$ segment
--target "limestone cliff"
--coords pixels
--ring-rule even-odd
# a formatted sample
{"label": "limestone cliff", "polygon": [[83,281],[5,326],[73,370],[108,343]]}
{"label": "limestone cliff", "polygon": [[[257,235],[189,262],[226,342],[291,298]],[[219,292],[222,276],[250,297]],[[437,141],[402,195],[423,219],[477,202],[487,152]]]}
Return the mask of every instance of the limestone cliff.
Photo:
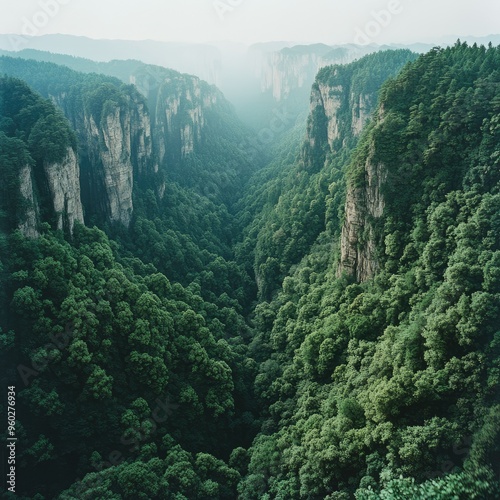
{"label": "limestone cliff", "polygon": [[0,177],[3,181],[0,185],[0,229],[7,232],[17,228],[27,237],[33,238],[39,236],[42,223],[48,223],[55,229],[71,233],[76,222],[84,223],[83,210],[80,193],[80,169],[76,151],[76,138],[63,114],[50,102],[35,92],[23,80],[7,77],[0,77],[0,121],[2,125],[0,133]]}
{"label": "limestone cliff", "polygon": [[34,189],[32,175],[32,168],[28,165],[26,165],[21,168],[19,176],[20,180],[20,193],[25,202],[26,210],[23,218],[19,224],[19,228],[26,237],[33,238],[37,237],[39,234],[38,228],[39,220],[38,208],[35,199]]}
{"label": "limestone cliff", "polygon": [[[87,172],[87,183],[95,183],[88,186],[89,193],[93,193],[89,198],[96,200],[100,197],[99,204],[104,211],[107,219],[112,222],[120,222],[126,226],[129,224],[133,209],[132,197],[133,181],[133,168],[131,160],[131,131],[130,114],[118,107],[114,107],[107,115],[102,117],[99,126],[92,115],[85,117],[84,132],[87,136],[86,143],[91,149],[90,154],[94,161],[90,168],[97,170],[94,174]],[[102,185],[102,191],[97,187]]]}
{"label": "limestone cliff", "polygon": [[268,54],[261,70],[261,89],[263,92],[270,90],[275,100],[279,102],[288,97],[295,89],[307,87],[312,83],[314,77],[321,65],[321,55],[311,52],[303,54],[293,54],[288,51],[281,51]]}
{"label": "limestone cliff", "polygon": [[[329,85],[320,83],[313,89],[311,103],[311,110],[318,106],[322,108],[327,121],[327,134],[328,144],[331,149],[334,148],[335,141],[349,137],[358,137],[369,119],[374,107],[375,96],[368,94],[358,94],[350,92],[341,85]],[[339,116],[343,106],[351,110],[350,117],[345,117]]]}
{"label": "limestone cliff", "polygon": [[131,106],[130,127],[131,160],[135,170],[136,176],[139,180],[147,178],[158,171],[158,164],[154,161],[151,117],[147,105],[139,96],[135,96],[133,100],[133,106]]}
{"label": "limestone cliff", "polygon": [[66,229],[72,231],[75,221],[82,223],[84,222],[83,211],[80,194],[80,176],[78,160],[76,155],[72,148],[68,148],[66,155],[62,161],[57,163],[44,162],[44,168],[45,176],[53,208],[57,223],[57,229]]}
{"label": "limestone cliff", "polygon": [[385,202],[382,193],[382,186],[386,179],[388,173],[383,165],[373,160],[373,149],[365,161],[359,178],[350,182],[347,191],[344,223],[342,229],[340,247],[341,251],[338,274],[345,273],[356,278],[357,281],[362,282],[374,276],[379,267],[376,251],[376,237],[373,222],[382,216],[385,206]]}
{"label": "limestone cliff", "polygon": [[[224,143],[237,145],[243,142],[245,134],[231,106],[218,89],[195,77],[164,68],[131,61],[115,62],[114,66],[131,85],[109,76],[79,73],[54,64],[4,57],[0,57],[0,69],[4,73],[21,79],[62,111],[73,132],[65,134],[72,137],[73,153],[69,153],[60,166],[50,162],[44,165],[44,152],[38,147],[36,162],[41,163],[35,175],[25,169],[22,173],[23,197],[34,208],[27,218],[25,231],[34,231],[37,205],[51,212],[51,219],[57,227],[71,226],[74,220],[83,220],[83,212],[87,223],[103,225],[108,222],[129,226],[133,213],[134,190],[153,190],[162,198],[166,188],[166,177],[177,180],[200,178],[211,154],[222,157],[226,151]],[[242,153],[242,158],[234,161],[234,176],[245,166],[246,156]],[[44,169],[46,179],[39,185],[40,169]],[[39,191],[43,192],[44,200],[39,200]],[[70,192],[76,193],[71,200],[67,196]],[[59,148],[52,146],[51,154]],[[29,186],[30,178],[35,185]],[[66,127],[57,125],[62,131]]]}
{"label": "limestone cliff", "polygon": [[[353,90],[350,79],[343,68],[330,68],[319,75],[311,95],[311,112],[308,124],[306,142],[302,152],[303,162],[308,168],[317,170],[324,165],[328,152],[335,153],[358,138],[371,116],[376,102],[376,94]],[[380,186],[384,179],[383,166],[375,164],[368,158],[365,165],[366,181],[362,183],[362,187],[349,186],[347,194],[345,210],[345,222],[342,229],[341,244],[341,256],[339,273],[345,272],[360,281],[364,281],[375,273],[377,268],[373,230],[368,220],[382,214],[384,206],[383,199],[380,193]]]}
{"label": "limestone cliff", "polygon": [[[34,167],[27,165],[23,166],[20,171],[20,193],[25,202],[25,209],[24,216],[20,222],[19,228],[26,237],[37,237],[39,233],[39,225],[42,220],[40,216],[41,211],[46,214],[46,219],[52,221],[56,229],[72,232],[75,222],[84,223],[83,207],[81,202],[79,165],[75,151],[69,146],[63,160],[56,162],[43,161],[43,170],[40,164]],[[38,168],[38,175],[33,171]]]}
{"label": "limestone cliff", "polygon": [[328,152],[335,153],[347,145],[353,143],[360,135],[375,108],[377,93],[354,88],[352,83],[354,74],[349,71],[350,66],[331,66],[321,70],[311,90],[310,108],[305,145],[302,152],[302,159],[306,167],[317,170],[322,168]]}
{"label": "limestone cliff", "polygon": [[116,222],[128,226],[133,212],[133,190],[135,182],[147,181],[159,169],[154,160],[151,124],[151,119],[144,99],[134,90],[129,88],[124,90],[112,89],[104,85],[88,97],[86,102],[75,106],[74,100],[64,93],[51,97],[64,111],[77,133],[80,149],[82,176],[82,197],[87,212],[98,220]]}
{"label": "limestone cliff", "polygon": [[316,75],[321,68],[334,64],[347,64],[360,57],[376,50],[376,47],[364,47],[352,45],[340,46],[329,46],[321,44],[315,44],[306,46],[295,46],[266,54],[262,61],[256,69],[261,82],[261,88],[263,92],[270,91],[277,102],[286,100],[291,94],[299,89],[308,90],[314,81]]}
{"label": "limestone cliff", "polygon": [[357,137],[360,135],[371,115],[375,104],[376,96],[368,93],[356,95],[353,91],[350,96],[351,108],[351,129],[354,136]]}
{"label": "limestone cliff", "polygon": [[218,102],[223,100],[222,95],[218,90],[195,77],[170,73],[164,76],[155,94],[154,104],[155,108],[153,125],[158,146],[160,163],[165,161],[171,164],[184,159],[201,146],[203,138],[203,130],[206,125],[206,116],[215,106]]}
{"label": "limestone cliff", "polygon": [[207,114],[220,102],[225,102],[220,91],[197,78],[162,68],[142,65],[131,78],[136,87],[122,85],[118,82],[108,81],[103,76],[103,82],[91,89],[83,86],[79,93],[62,91],[48,94],[52,101],[61,108],[78,136],[81,173],[82,201],[89,219],[98,222],[114,222],[129,226],[133,212],[133,191],[135,186],[155,189],[161,197],[165,190],[164,172],[168,172],[202,145]]}

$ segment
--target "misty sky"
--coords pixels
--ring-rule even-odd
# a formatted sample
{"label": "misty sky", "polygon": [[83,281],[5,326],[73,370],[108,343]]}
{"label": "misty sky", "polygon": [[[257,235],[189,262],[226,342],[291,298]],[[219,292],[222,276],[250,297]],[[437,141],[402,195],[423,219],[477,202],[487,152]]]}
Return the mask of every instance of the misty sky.
{"label": "misty sky", "polygon": [[61,33],[87,36],[92,38],[139,39],[198,42],[217,41],[233,41],[247,43],[280,40],[302,42],[347,43],[365,41],[380,43],[437,42],[447,35],[472,35],[481,36],[500,32],[500,0],[234,0],[0,0],[0,34],[37,34]]}

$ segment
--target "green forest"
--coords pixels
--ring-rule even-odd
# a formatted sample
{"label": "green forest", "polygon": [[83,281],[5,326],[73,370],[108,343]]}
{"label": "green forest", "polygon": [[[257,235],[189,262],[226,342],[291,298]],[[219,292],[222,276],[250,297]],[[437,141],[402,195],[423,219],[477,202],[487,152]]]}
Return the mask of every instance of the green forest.
{"label": "green forest", "polygon": [[[153,75],[161,81],[145,95],[114,77],[97,74],[97,63],[79,72],[58,64],[1,56],[0,67],[0,353],[3,387],[16,386],[17,493],[1,492],[4,499],[328,500],[439,500],[500,499],[500,49],[458,42],[452,47],[434,49],[420,56],[407,50],[379,51],[349,64],[323,67],[312,88],[310,116],[264,149],[247,148],[257,134],[239,121],[232,107],[214,87],[177,72],[129,62],[135,74]],[[79,157],[84,219],[57,229],[49,165],[63,162],[69,148]],[[105,173],[107,159],[115,154],[109,140],[118,125],[129,134],[122,141],[120,164],[131,164],[131,220],[127,226],[110,218],[112,196]],[[36,219],[36,238],[24,234],[21,227],[30,212]],[[32,196],[28,198],[21,171],[31,171]],[[178,111],[172,119],[167,103]]]}

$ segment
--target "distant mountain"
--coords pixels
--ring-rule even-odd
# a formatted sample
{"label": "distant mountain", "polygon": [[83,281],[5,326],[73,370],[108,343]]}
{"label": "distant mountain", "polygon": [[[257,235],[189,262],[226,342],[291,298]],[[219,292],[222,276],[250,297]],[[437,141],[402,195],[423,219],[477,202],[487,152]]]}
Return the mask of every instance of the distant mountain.
{"label": "distant mountain", "polygon": [[440,44],[453,45],[459,38],[462,42],[466,42],[469,44],[474,44],[483,45],[487,46],[490,42],[494,46],[500,45],[500,34],[491,34],[486,36],[477,36],[469,35],[465,36],[457,35],[450,35],[442,38],[439,42]]}
{"label": "distant mountain", "polygon": [[25,49],[33,49],[86,58],[101,62],[105,62],[115,59],[138,59],[149,64],[156,64],[171,68],[181,72],[194,74],[211,83],[216,83],[217,78],[216,70],[221,58],[220,52],[216,47],[206,44],[193,44],[147,40],[142,41],[93,39],[77,36],[56,34],[58,35],[45,35],[36,37],[5,35],[0,35],[0,49],[12,51],[17,51]]}
{"label": "distant mountain", "polygon": [[[215,42],[207,44],[194,44],[156,41],[100,40],[68,35],[45,35],[37,37],[22,37],[11,35],[0,35],[0,49],[8,50],[11,57],[16,52],[24,57],[66,65],[79,71],[103,73],[117,77],[128,84],[129,70],[123,71],[125,67],[114,62],[106,66],[101,64],[117,60],[133,60],[165,67],[184,73],[192,74],[220,88],[228,100],[233,103],[242,120],[251,125],[268,137],[275,138],[307,114],[310,90],[317,73],[321,68],[334,64],[347,64],[368,54],[384,50],[408,49],[417,53],[425,53],[437,45],[453,45],[459,36],[446,37],[433,43],[422,43],[379,45],[373,44],[367,45],[345,44],[338,45],[316,44],[302,44],[292,41],[280,41],[255,44],[249,47],[232,42]],[[468,42],[486,45],[491,41],[494,45],[500,43],[500,34],[484,37],[460,37]],[[275,115],[288,115],[286,127],[273,126]],[[56,53],[94,61],[73,60],[57,58]],[[33,50],[46,52],[36,55]]]}

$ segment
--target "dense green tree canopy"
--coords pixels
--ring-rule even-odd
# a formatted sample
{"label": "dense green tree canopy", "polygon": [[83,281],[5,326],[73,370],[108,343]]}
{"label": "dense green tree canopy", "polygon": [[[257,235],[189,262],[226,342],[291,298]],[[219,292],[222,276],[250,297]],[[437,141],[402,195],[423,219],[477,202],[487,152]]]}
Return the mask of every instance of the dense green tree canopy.
{"label": "dense green tree canopy", "polygon": [[[76,118],[68,123],[61,111],[18,79],[0,78],[0,215],[2,223],[0,238],[0,361],[7,369],[2,381],[6,387],[16,380],[19,498],[48,499],[337,499],[500,499],[500,164],[500,49],[457,44],[452,48],[434,50],[418,58],[407,51],[383,51],[348,65],[322,68],[313,89],[338,98],[338,137],[330,140],[326,112],[316,100],[307,123],[300,124],[272,149],[273,162],[260,169],[238,145],[245,133],[226,104],[218,108],[196,154],[165,163],[165,189],[161,196],[151,178],[134,188],[134,215],[128,228],[99,221],[100,227],[75,224],[72,235],[54,230],[48,217],[37,238],[26,238],[18,228],[23,199],[19,195],[20,169],[59,158],[65,146],[83,152]],[[32,63],[2,61],[5,66],[45,96],[71,92],[63,111],[68,117],[89,111],[98,125],[112,110],[151,105],[133,89],[110,77],[80,74],[53,64],[41,65],[38,77],[27,70]],[[379,194],[384,201],[382,214],[369,216],[357,245],[371,247],[377,271],[362,282],[339,270],[341,239],[349,193],[368,189],[372,164],[384,171]],[[352,98],[371,104],[374,114],[362,132],[353,126]],[[170,73],[164,94],[194,91],[178,74]]]}

